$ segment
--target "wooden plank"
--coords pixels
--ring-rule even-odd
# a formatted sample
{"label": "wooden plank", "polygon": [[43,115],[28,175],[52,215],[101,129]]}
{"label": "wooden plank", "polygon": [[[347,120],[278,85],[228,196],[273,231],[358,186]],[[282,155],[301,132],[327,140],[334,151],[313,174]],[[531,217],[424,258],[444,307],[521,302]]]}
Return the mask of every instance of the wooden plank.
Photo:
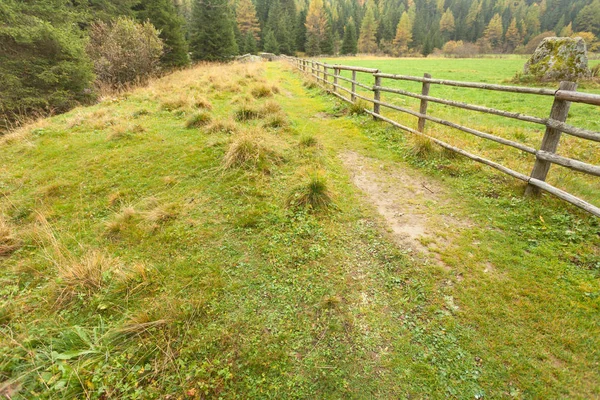
{"label": "wooden plank", "polygon": [[[541,143],[540,150],[551,153],[555,153],[557,149],[561,135],[561,131],[547,126],[546,131]],[[562,122],[566,121],[570,107],[570,102],[555,98],[550,115],[550,119]],[[544,160],[537,156],[531,175],[531,177],[540,181],[545,181],[551,165],[549,161]],[[566,91],[571,90],[576,90],[577,84],[573,82],[567,82],[563,81],[560,85],[560,90]],[[540,195],[539,187],[531,185],[528,185],[525,192],[526,195]]]}
{"label": "wooden plank", "polygon": [[347,66],[335,64],[335,67],[341,69],[339,70],[344,70],[360,72],[371,73],[376,73],[380,71],[378,69],[359,67]]}
{"label": "wooden plank", "polygon": [[442,119],[410,110],[406,108],[382,102],[379,102],[382,106],[402,112],[443,125],[486,139],[521,150],[530,154],[535,154],[537,153],[536,149],[517,142],[506,139],[471,128]]}
{"label": "wooden plank", "polygon": [[546,161],[572,169],[581,172],[591,175],[600,176],[600,166],[598,166],[554,154],[543,150],[539,150],[535,155],[540,159]]}
{"label": "wooden plank", "polygon": [[[420,114],[425,115],[427,114],[427,110],[428,102],[425,98],[421,98],[420,107],[420,111],[419,109]],[[430,82],[423,82],[422,85],[422,93],[421,93],[423,97],[428,97],[430,88]],[[425,127],[426,119],[422,117],[419,117],[418,124],[418,131],[423,133]],[[423,78],[431,78],[431,75],[429,73],[425,73]]]}
{"label": "wooden plank", "polygon": [[560,121],[556,121],[552,119],[548,119],[546,123],[547,126],[561,131],[570,135],[589,140],[600,142],[600,133],[598,132],[572,126]]}
{"label": "wooden plank", "polygon": [[560,89],[556,93],[555,98],[560,100],[573,102],[582,103],[593,105],[600,106],[600,95],[595,94],[578,92]]}
{"label": "wooden plank", "polygon": [[400,89],[389,88],[385,87],[380,87],[379,90],[386,92],[404,95],[410,97],[433,102],[446,105],[464,109],[506,117],[533,123],[544,125],[546,125],[546,119],[527,115],[489,108],[484,106],[474,105],[462,102],[461,102],[422,95]]}
{"label": "wooden plank", "polygon": [[380,73],[376,73],[379,77],[390,79],[411,81],[420,82],[427,82],[435,84],[439,84],[449,86],[471,88],[490,90],[507,92],[531,94],[554,96],[556,92],[555,90],[540,88],[533,88],[482,83],[472,82],[467,82],[448,80],[434,79],[400,75]]}
{"label": "wooden plank", "polygon": [[528,179],[528,184],[540,189],[544,190],[549,193],[580,208],[596,216],[596,217],[600,217],[600,208],[597,207],[577,197],[570,194],[547,183],[533,178]]}

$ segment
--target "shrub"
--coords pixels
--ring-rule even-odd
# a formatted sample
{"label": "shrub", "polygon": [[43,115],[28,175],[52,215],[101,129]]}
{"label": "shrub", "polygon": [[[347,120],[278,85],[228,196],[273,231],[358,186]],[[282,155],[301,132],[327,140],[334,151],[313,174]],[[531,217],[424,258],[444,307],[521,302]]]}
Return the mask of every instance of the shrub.
{"label": "shrub", "polygon": [[191,128],[197,128],[202,127],[208,125],[211,121],[212,119],[211,114],[205,111],[201,111],[196,113],[190,117],[190,118],[186,123],[186,128],[190,129]]}
{"label": "shrub", "polygon": [[163,51],[163,44],[155,27],[149,22],[140,24],[129,18],[121,17],[112,23],[98,22],[92,24],[89,30],[90,40],[87,50],[93,62],[98,81],[114,88],[118,88],[128,84],[146,82],[148,78],[157,72],[161,55]]}
{"label": "shrub", "polygon": [[308,178],[306,181],[294,188],[288,197],[286,203],[288,207],[295,208],[307,208],[310,210],[323,210],[328,208],[332,202],[331,194],[328,188],[327,181],[324,175],[319,171],[314,171],[308,174]]}

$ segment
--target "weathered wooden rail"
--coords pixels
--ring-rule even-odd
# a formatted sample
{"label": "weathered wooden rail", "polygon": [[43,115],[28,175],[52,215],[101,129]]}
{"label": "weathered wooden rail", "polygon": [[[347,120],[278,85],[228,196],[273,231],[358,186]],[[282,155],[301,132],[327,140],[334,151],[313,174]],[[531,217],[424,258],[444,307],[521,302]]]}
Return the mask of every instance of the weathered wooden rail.
{"label": "weathered wooden rail", "polygon": [[[566,122],[571,102],[600,106],[600,95],[576,92],[577,84],[572,82],[561,82],[558,90],[436,79],[427,74],[422,77],[408,76],[383,73],[378,69],[328,64],[306,59],[286,57],[298,70],[315,78],[320,86],[329,92],[345,101],[353,103],[359,98],[373,104],[373,109],[364,109],[376,119],[382,120],[411,133],[428,138],[442,147],[489,166],[527,183],[525,195],[538,195],[542,190],[579,207],[600,218],[600,208],[545,182],[551,165],[554,164],[590,175],[600,176],[600,166],[573,159],[556,154],[557,147],[562,133],[588,140],[600,142],[600,133],[567,124]],[[427,114],[428,102],[514,119],[544,126],[546,130],[539,149]],[[553,97],[553,104],[549,118],[543,118],[445,99],[429,96],[430,85],[438,85]],[[424,129],[427,121],[450,127],[475,136],[511,147],[535,156],[535,163],[530,176],[521,173],[495,162],[463,150],[426,134]],[[388,93],[420,99],[419,112],[407,108],[381,101],[381,93]],[[417,129],[405,126],[381,114],[381,107],[405,113],[418,118]],[[421,94],[400,89],[383,86],[383,79],[418,82],[422,83]],[[374,83],[372,87],[357,81],[357,73],[370,74]],[[357,87],[372,92],[372,97],[357,92]],[[341,71],[351,71],[352,78],[341,76]],[[350,82],[351,89],[340,85],[339,81]],[[342,92],[348,93],[349,97],[345,96]]]}

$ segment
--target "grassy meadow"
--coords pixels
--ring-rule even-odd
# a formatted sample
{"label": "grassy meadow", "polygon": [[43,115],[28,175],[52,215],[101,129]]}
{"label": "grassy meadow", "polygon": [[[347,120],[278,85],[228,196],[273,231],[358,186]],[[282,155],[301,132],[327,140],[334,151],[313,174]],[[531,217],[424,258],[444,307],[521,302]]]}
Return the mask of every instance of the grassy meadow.
{"label": "grassy meadow", "polygon": [[[0,139],[0,394],[11,399],[105,399],[306,398],[335,399],[444,398],[467,399],[595,398],[600,396],[600,226],[597,219],[550,196],[527,200],[520,182],[432,147],[422,152],[411,136],[351,110],[282,63],[202,65],[155,80],[148,86],[26,127]],[[355,185],[339,155],[359,153],[384,180],[405,169],[444,189],[444,202],[428,202],[423,206],[440,221],[427,227],[435,237],[421,242],[426,251],[417,252],[399,243],[373,205]],[[538,135],[532,130],[503,128],[506,134]],[[446,70],[468,68],[468,61],[459,60]],[[347,60],[373,66],[373,60]]]}
{"label": "grassy meadow", "polygon": [[[416,59],[370,58],[339,58],[323,60],[329,63],[376,68],[386,73],[416,76],[423,76],[427,71],[433,78],[474,82],[515,85],[513,78],[522,71],[526,58],[515,56],[506,57],[466,59],[438,58]],[[430,102],[427,109],[430,115],[524,144],[539,149],[545,128],[539,125],[502,117],[460,109]],[[431,85],[429,96],[469,103],[544,118],[549,116],[553,98],[549,96],[530,95],[436,85]],[[428,121],[426,133],[458,147],[500,163],[529,176],[534,162],[534,157],[517,150],[440,125]],[[552,166],[547,182],[581,197],[594,204],[600,205],[600,186],[597,179],[559,166]],[[600,164],[600,144],[563,134],[558,150],[559,154],[594,164]],[[595,131],[600,131],[600,107],[573,103],[566,123]],[[382,93],[382,101],[410,108],[418,112],[420,100],[390,93]],[[415,117],[382,107],[383,114],[409,127],[416,128],[417,121]],[[421,93],[421,84],[417,82],[399,81],[384,79],[381,85],[410,91],[414,93]],[[597,83],[581,82],[578,89],[585,92],[600,94],[600,88]],[[365,85],[373,85],[373,76],[359,72],[358,77]],[[372,92],[361,90],[363,95],[372,98]],[[544,85],[549,88],[559,88],[556,83]],[[600,62],[595,60],[590,62],[590,68]],[[340,81],[344,87],[350,87],[348,82]],[[351,77],[350,72],[343,72],[344,76]]]}

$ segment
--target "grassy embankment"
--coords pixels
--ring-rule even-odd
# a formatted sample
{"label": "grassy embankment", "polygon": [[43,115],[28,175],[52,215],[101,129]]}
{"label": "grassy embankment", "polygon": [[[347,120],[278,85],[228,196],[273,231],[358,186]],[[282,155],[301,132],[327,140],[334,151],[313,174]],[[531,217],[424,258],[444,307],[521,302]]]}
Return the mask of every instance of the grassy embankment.
{"label": "grassy embankment", "polygon": [[[201,67],[172,75],[128,95],[47,120],[2,140],[0,158],[1,329],[0,354],[2,391],[16,398],[153,398],[173,394],[177,398],[361,398],[430,397],[589,398],[598,396],[600,267],[597,220],[552,198],[533,201],[522,199],[519,184],[474,164],[433,150],[425,158],[415,155],[410,137],[364,116],[346,116],[338,102],[302,85],[297,76],[278,64],[260,66]],[[449,189],[448,205],[430,209],[467,222],[444,233],[445,246],[435,248],[448,268],[442,268],[426,256],[413,256],[392,241],[383,221],[352,184],[337,155],[349,149],[369,157],[382,172],[396,168],[418,169]],[[323,205],[314,211],[305,204]]]}
{"label": "grassy embankment", "polygon": [[[433,78],[499,84],[514,84],[510,81],[522,69],[526,59],[521,57],[505,57],[501,58],[458,59],[420,59],[344,58],[326,59],[330,63],[377,68],[384,72],[404,75],[421,76],[426,72],[431,74]],[[516,120],[447,106],[429,102],[428,114],[534,147],[539,148],[545,127]],[[553,98],[545,96],[527,95],[435,85],[431,85],[430,96],[458,101],[545,118],[549,116]],[[450,128],[428,122],[428,133],[458,147],[500,163],[529,176],[535,158],[515,149]],[[594,204],[600,205],[600,186],[595,178],[560,167],[553,167],[547,182],[581,197]],[[600,144],[563,134],[559,148],[559,154],[594,164],[600,164]],[[573,103],[566,123],[600,132],[600,107]],[[419,111],[419,100],[394,94],[382,93],[382,100]],[[383,79],[383,86],[399,88],[417,93],[421,92],[421,83]],[[383,114],[416,129],[416,117],[383,108]],[[600,94],[600,89],[597,83],[584,82],[579,85],[581,91]],[[361,81],[368,85],[373,85],[373,78],[366,74],[357,74]],[[362,91],[367,97],[372,97],[372,93]],[[596,65],[599,61],[591,61],[590,66]],[[557,84],[547,84],[552,88],[557,88]],[[345,87],[349,87],[348,82],[342,82]],[[342,74],[350,77],[349,73]]]}

